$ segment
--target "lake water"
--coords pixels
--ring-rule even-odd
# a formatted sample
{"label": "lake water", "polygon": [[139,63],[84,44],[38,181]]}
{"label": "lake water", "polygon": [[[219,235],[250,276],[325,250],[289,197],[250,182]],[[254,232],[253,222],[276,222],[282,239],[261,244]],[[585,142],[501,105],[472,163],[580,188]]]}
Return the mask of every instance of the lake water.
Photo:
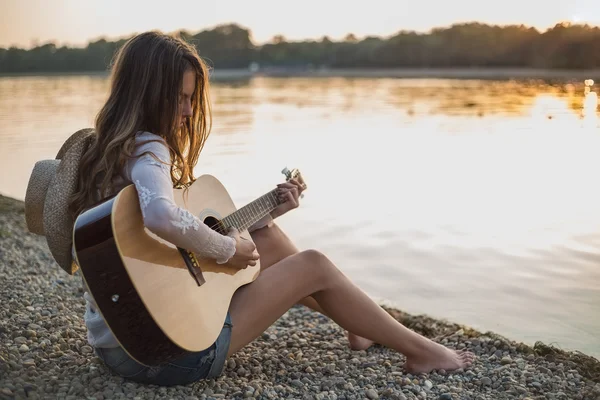
{"label": "lake water", "polygon": [[[215,175],[225,184],[239,207],[269,190],[284,177],[279,173],[284,166],[300,168],[309,186],[300,208],[281,218],[280,224],[301,248],[320,248],[369,295],[412,313],[423,313],[497,333],[532,345],[537,340],[600,357],[600,126],[594,89],[585,97],[583,81],[568,82],[360,78],[257,78],[234,81],[214,81],[212,95],[214,115],[213,131],[196,171]],[[78,129],[90,126],[108,91],[108,82],[105,76],[0,77],[0,193],[23,200],[29,175],[36,160],[53,157],[65,138]]]}

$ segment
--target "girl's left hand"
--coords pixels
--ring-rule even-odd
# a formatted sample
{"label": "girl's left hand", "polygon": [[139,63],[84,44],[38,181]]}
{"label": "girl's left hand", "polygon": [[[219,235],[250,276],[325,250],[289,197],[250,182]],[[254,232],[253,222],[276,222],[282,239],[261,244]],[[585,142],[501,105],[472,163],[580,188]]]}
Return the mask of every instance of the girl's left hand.
{"label": "girl's left hand", "polygon": [[299,206],[299,199],[305,187],[296,179],[292,179],[288,181],[277,185],[277,191],[281,204],[276,207],[271,213],[271,217],[274,219],[278,217]]}

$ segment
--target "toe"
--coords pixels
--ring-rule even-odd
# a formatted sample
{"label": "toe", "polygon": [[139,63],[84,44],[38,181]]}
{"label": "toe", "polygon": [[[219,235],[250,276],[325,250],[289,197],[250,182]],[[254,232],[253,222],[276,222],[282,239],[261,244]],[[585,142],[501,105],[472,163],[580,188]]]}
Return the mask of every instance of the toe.
{"label": "toe", "polygon": [[472,357],[464,356],[460,358],[461,360],[461,364],[465,367],[469,367],[472,365],[473,361]]}
{"label": "toe", "polygon": [[474,358],[474,354],[473,354],[469,352],[464,352],[460,354],[459,357],[462,361],[472,361]]}

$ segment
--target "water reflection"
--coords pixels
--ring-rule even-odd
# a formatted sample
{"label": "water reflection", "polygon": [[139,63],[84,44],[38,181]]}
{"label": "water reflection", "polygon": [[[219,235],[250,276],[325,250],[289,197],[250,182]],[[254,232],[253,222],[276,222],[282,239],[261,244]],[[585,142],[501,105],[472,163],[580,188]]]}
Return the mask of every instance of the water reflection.
{"label": "water reflection", "polygon": [[[237,205],[242,205],[266,191],[281,180],[281,167],[300,167],[310,186],[301,208],[280,221],[300,247],[322,249],[370,294],[393,302],[410,312],[423,312],[488,329],[525,341],[541,340],[599,355],[600,272],[596,265],[600,257],[600,190],[595,182],[600,169],[597,100],[592,82],[573,82],[343,78],[257,78],[253,80],[214,82],[212,95],[214,118],[213,132],[201,156],[197,172],[215,174],[228,187]],[[53,156],[66,136],[80,128],[90,126],[109,89],[105,77],[74,76],[70,77],[0,78],[0,158],[4,172],[0,178],[0,192],[22,199],[29,174],[36,160]]]}

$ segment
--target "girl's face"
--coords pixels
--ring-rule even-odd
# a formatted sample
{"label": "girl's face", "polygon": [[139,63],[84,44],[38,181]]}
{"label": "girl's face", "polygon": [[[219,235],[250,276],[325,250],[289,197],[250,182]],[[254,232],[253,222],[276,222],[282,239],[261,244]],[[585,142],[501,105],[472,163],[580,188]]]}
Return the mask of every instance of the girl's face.
{"label": "girl's face", "polygon": [[179,105],[180,112],[179,119],[179,128],[183,125],[186,119],[192,116],[193,111],[191,103],[191,100],[195,90],[196,84],[196,75],[195,71],[191,70],[186,70],[183,77],[183,81],[182,90],[180,94]]}

